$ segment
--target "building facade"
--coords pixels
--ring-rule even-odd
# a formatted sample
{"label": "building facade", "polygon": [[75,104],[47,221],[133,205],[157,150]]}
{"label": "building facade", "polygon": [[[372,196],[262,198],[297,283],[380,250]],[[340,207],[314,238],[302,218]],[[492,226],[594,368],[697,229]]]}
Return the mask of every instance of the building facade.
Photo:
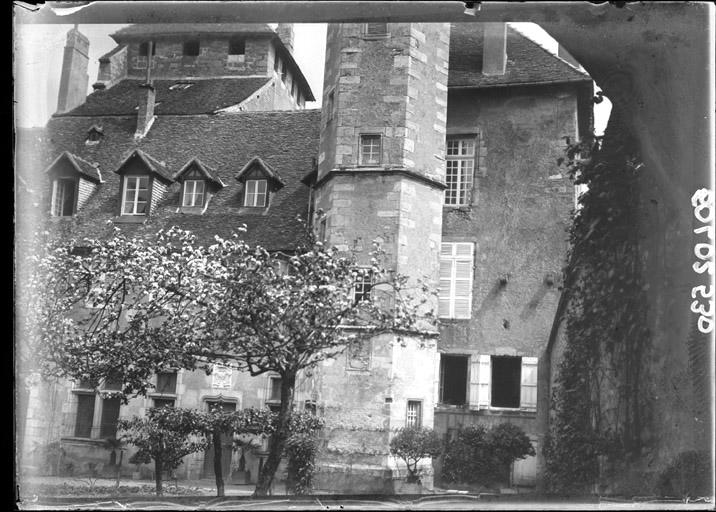
{"label": "building facade", "polygon": [[[295,402],[326,418],[316,487],[345,492],[393,492],[393,480],[405,475],[387,449],[393,430],[408,425],[432,426],[447,437],[463,425],[514,422],[524,428],[536,445],[538,457],[515,464],[514,484],[534,485],[539,471],[541,434],[537,417],[548,409],[540,366],[560,295],[560,277],[567,250],[566,231],[574,201],[573,185],[557,166],[566,137],[575,138],[591,128],[592,85],[589,76],[503,24],[370,23],[328,25],[322,110],[304,109],[314,96],[292,56],[292,27],[229,24],[205,25],[136,25],[112,35],[119,45],[102,59],[94,92],[78,104],[68,96],[42,133],[18,139],[18,170],[34,195],[18,212],[74,237],[107,235],[111,225],[137,237],[177,224],[207,242],[247,224],[246,241],[288,254],[300,243],[298,216],[310,219],[319,235],[367,265],[372,241],[380,240],[390,269],[440,288],[434,307],[441,319],[440,329],[378,336],[360,349],[328,361],[298,380]],[[275,406],[280,382],[272,374],[254,378],[217,367],[211,375],[185,371],[157,376],[156,390],[123,406],[78,383],[36,383],[30,388],[23,430],[26,465],[32,466],[31,448],[59,439],[78,472],[87,461],[106,463],[109,456],[101,441],[116,434],[116,421],[161,405],[202,408],[219,401],[231,408]],[[266,453],[266,444],[241,452],[226,451],[225,472],[237,481],[255,481]],[[189,456],[176,475],[188,478],[213,476],[211,453]],[[433,474],[428,460],[424,484],[432,486]]]}

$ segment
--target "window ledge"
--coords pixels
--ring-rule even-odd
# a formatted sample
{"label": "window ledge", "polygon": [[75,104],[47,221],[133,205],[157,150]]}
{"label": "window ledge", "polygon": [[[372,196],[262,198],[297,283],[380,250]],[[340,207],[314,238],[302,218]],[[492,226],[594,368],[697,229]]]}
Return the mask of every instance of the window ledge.
{"label": "window ledge", "polygon": [[370,34],[372,35],[364,34],[361,39],[368,40],[374,40],[387,39],[390,37],[390,33],[386,33],[384,34]]}
{"label": "window ledge", "polygon": [[149,398],[170,399],[177,399],[178,395],[175,393],[163,393],[155,392],[153,393],[148,393],[147,396]]}
{"label": "window ledge", "polygon": [[469,321],[473,319],[471,318],[455,318],[443,317],[439,317],[439,322],[442,324],[456,324]]}
{"label": "window ledge", "polygon": [[511,416],[532,418],[536,418],[536,410],[530,410],[515,408],[506,408],[490,407],[486,409],[481,409],[477,412],[481,415],[492,416]]}
{"label": "window ledge", "polygon": [[113,222],[116,224],[140,224],[146,222],[148,216],[144,215],[122,215],[113,218]]}
{"label": "window ledge", "polygon": [[470,212],[473,206],[469,205],[449,205],[443,204],[443,208],[444,210],[457,211]]}
{"label": "window ledge", "polygon": [[179,213],[183,214],[200,215],[203,213],[204,207],[205,206],[193,207],[183,206],[179,208]]}
{"label": "window ledge", "polygon": [[63,442],[82,444],[104,445],[106,439],[88,438],[69,436],[63,436],[59,439]]}

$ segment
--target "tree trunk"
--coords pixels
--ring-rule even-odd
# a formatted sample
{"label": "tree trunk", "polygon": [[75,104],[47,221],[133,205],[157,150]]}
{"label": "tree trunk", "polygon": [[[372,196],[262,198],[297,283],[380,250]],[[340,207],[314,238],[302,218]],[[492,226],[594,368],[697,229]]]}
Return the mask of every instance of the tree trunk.
{"label": "tree trunk", "polygon": [[163,496],[162,480],[162,476],[163,466],[161,456],[157,456],[155,460],[155,472],[156,494],[158,496]]}
{"label": "tree trunk", "polygon": [[276,472],[280,463],[286,441],[290,434],[289,425],[290,416],[293,406],[293,393],[295,385],[296,375],[295,370],[281,375],[282,379],[281,386],[281,405],[279,413],[277,429],[271,439],[271,443],[268,457],[260,475],[255,489],[254,496],[268,496]]}
{"label": "tree trunk", "polygon": [[217,497],[225,497],[225,491],[222,470],[222,432],[217,428],[215,428],[212,433],[212,440],[214,452],[214,469],[217,492]]}

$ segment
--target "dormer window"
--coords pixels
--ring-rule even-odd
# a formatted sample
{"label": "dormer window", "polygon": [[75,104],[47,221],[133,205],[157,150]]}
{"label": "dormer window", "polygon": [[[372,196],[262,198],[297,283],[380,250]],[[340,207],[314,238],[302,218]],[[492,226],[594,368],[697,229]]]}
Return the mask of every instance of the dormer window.
{"label": "dormer window", "polygon": [[146,176],[126,176],[124,182],[124,191],[123,198],[122,215],[146,215],[149,196],[149,178]]}
{"label": "dormer window", "polygon": [[259,157],[254,157],[251,161],[246,164],[235,178],[244,185],[243,192],[243,206],[250,208],[264,208],[270,206],[270,195],[286,185],[277,173]]}
{"label": "dormer window", "polygon": [[245,188],[245,206],[250,207],[266,207],[267,185],[267,180],[247,180]]}
{"label": "dormer window", "polygon": [[85,145],[95,145],[99,143],[102,139],[104,135],[102,127],[94,125],[87,131],[87,137],[85,141]]}
{"label": "dormer window", "polygon": [[74,178],[58,178],[53,181],[52,208],[52,215],[58,217],[72,216],[75,212],[75,192],[78,181]]}
{"label": "dormer window", "polygon": [[204,202],[204,194],[205,184],[204,180],[186,180],[183,184],[183,197],[182,206],[187,207],[203,206]]}
{"label": "dormer window", "polygon": [[68,152],[64,152],[55,159],[45,171],[49,179],[50,195],[49,213],[54,217],[70,217],[78,212],[89,199],[98,185],[102,183],[101,176],[98,166]]}
{"label": "dormer window", "polygon": [[237,64],[244,62],[245,58],[245,39],[240,37],[234,37],[229,40],[229,45],[227,61],[227,65],[230,67]]}
{"label": "dormer window", "polygon": [[119,216],[114,222],[143,222],[142,218],[151,215],[154,205],[160,202],[166,192],[169,185],[174,181],[165,164],[157,160],[146,153],[137,149],[132,152],[114,172],[121,176],[120,205]]}
{"label": "dormer window", "polygon": [[174,180],[178,181],[181,185],[180,194],[180,207],[182,213],[195,214],[201,214],[206,209],[213,194],[225,186],[221,179],[217,177],[215,170],[202,162],[197,158],[193,158],[174,176]]}
{"label": "dormer window", "polygon": [[200,52],[200,45],[199,40],[188,40],[183,43],[183,55],[186,57],[195,57],[199,56]]}

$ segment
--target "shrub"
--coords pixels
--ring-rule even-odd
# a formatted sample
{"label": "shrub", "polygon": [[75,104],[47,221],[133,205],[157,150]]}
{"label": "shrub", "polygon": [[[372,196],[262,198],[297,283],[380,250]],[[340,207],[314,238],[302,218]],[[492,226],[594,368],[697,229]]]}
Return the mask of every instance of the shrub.
{"label": "shrub", "polygon": [[503,483],[509,481],[509,472],[511,465],[515,460],[524,458],[529,455],[536,455],[529,439],[522,429],[515,425],[504,423],[488,429],[480,425],[473,425],[459,430],[455,438],[448,443],[443,463],[442,480],[446,482],[454,482],[478,484],[489,486],[498,483]]}
{"label": "shrub", "polygon": [[714,494],[711,485],[711,459],[705,451],[683,451],[662,471],[657,480],[657,493],[662,496],[677,496],[683,499],[708,496]]}
{"label": "shrub", "polygon": [[290,428],[292,435],[286,440],[285,451],[288,458],[288,479],[294,493],[299,495],[311,493],[312,488],[313,476],[315,469],[315,457],[318,451],[318,433],[324,426],[323,419],[306,412],[293,412],[290,419]]}
{"label": "shrub", "polygon": [[438,434],[429,428],[423,427],[406,427],[399,430],[390,442],[390,453],[395,456],[401,458],[406,464],[408,471],[407,482],[412,483],[420,483],[420,471],[417,467],[417,464],[420,459],[436,456],[440,454],[442,450],[442,442]]}

